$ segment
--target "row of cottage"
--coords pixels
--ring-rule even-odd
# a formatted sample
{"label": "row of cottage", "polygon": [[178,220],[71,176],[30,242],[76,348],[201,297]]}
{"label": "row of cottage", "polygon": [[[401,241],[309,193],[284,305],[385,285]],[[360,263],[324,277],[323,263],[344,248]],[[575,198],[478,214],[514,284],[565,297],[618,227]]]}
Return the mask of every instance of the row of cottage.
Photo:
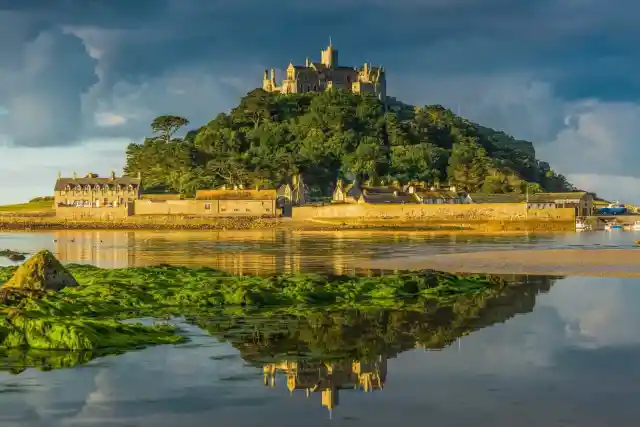
{"label": "row of cottage", "polygon": [[455,186],[441,187],[437,188],[419,183],[408,184],[403,186],[373,187],[363,186],[354,183],[346,185],[339,181],[332,196],[332,203],[388,204],[504,204],[519,203],[526,204],[528,209],[571,208],[575,209],[576,216],[588,216],[593,215],[594,193],[580,191],[557,193],[535,193],[531,194],[511,193],[496,194],[476,193],[469,193],[458,191]]}
{"label": "row of cottage", "polygon": [[[122,176],[118,177],[113,173],[106,178],[92,174],[82,177],[63,178],[59,176],[55,184],[54,201],[57,216],[67,218],[118,218],[137,215],[232,216],[292,216],[292,207],[306,205],[310,197],[301,176],[293,177],[291,184],[285,184],[276,189],[261,189],[225,188],[197,191],[195,198],[186,199],[177,194],[141,194],[141,177]],[[440,188],[436,189],[419,183],[402,186],[370,187],[354,183],[346,185],[339,180],[333,193],[331,203],[376,204],[431,204],[526,203],[528,209],[551,208],[574,208],[577,216],[590,216],[593,212],[593,195],[588,192],[520,194],[469,194],[457,191],[455,187]]]}

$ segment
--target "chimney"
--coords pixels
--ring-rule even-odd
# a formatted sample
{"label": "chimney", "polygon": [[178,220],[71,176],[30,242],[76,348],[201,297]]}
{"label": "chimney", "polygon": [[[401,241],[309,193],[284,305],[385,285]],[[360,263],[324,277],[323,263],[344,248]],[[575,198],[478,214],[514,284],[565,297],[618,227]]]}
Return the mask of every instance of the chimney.
{"label": "chimney", "polygon": [[58,176],[57,174],[58,179],[61,179],[61,171],[58,171]]}

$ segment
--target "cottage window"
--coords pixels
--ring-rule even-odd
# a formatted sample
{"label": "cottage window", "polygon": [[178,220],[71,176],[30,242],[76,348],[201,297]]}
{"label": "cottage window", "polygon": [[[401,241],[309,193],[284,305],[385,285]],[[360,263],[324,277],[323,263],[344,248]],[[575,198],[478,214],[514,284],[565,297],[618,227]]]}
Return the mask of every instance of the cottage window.
{"label": "cottage window", "polygon": [[204,209],[207,210],[211,210],[211,205],[210,203],[206,203],[204,206]]}

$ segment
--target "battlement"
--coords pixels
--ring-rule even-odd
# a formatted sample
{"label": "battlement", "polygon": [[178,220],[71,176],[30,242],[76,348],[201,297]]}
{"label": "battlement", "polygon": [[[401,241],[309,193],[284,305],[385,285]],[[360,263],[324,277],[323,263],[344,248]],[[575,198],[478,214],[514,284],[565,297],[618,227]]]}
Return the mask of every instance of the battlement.
{"label": "battlement", "polygon": [[320,62],[313,62],[307,57],[304,65],[289,64],[286,70],[286,76],[279,85],[276,81],[276,74],[275,69],[265,70],[263,80],[263,87],[264,91],[288,94],[314,92],[319,92],[333,88],[343,89],[356,93],[370,93],[378,97],[381,101],[386,102],[386,80],[385,71],[382,66],[373,66],[367,62],[360,68],[340,65],[338,50],[330,43],[327,48],[321,51]]}

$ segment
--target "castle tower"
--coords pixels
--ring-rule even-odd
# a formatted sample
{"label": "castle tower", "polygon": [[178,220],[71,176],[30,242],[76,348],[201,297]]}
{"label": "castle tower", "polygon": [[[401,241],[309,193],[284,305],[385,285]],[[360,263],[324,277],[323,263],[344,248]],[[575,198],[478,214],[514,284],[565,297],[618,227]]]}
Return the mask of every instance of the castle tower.
{"label": "castle tower", "polygon": [[321,51],[321,63],[328,68],[334,68],[338,67],[338,50],[333,48],[332,44],[330,43],[327,49]]}

